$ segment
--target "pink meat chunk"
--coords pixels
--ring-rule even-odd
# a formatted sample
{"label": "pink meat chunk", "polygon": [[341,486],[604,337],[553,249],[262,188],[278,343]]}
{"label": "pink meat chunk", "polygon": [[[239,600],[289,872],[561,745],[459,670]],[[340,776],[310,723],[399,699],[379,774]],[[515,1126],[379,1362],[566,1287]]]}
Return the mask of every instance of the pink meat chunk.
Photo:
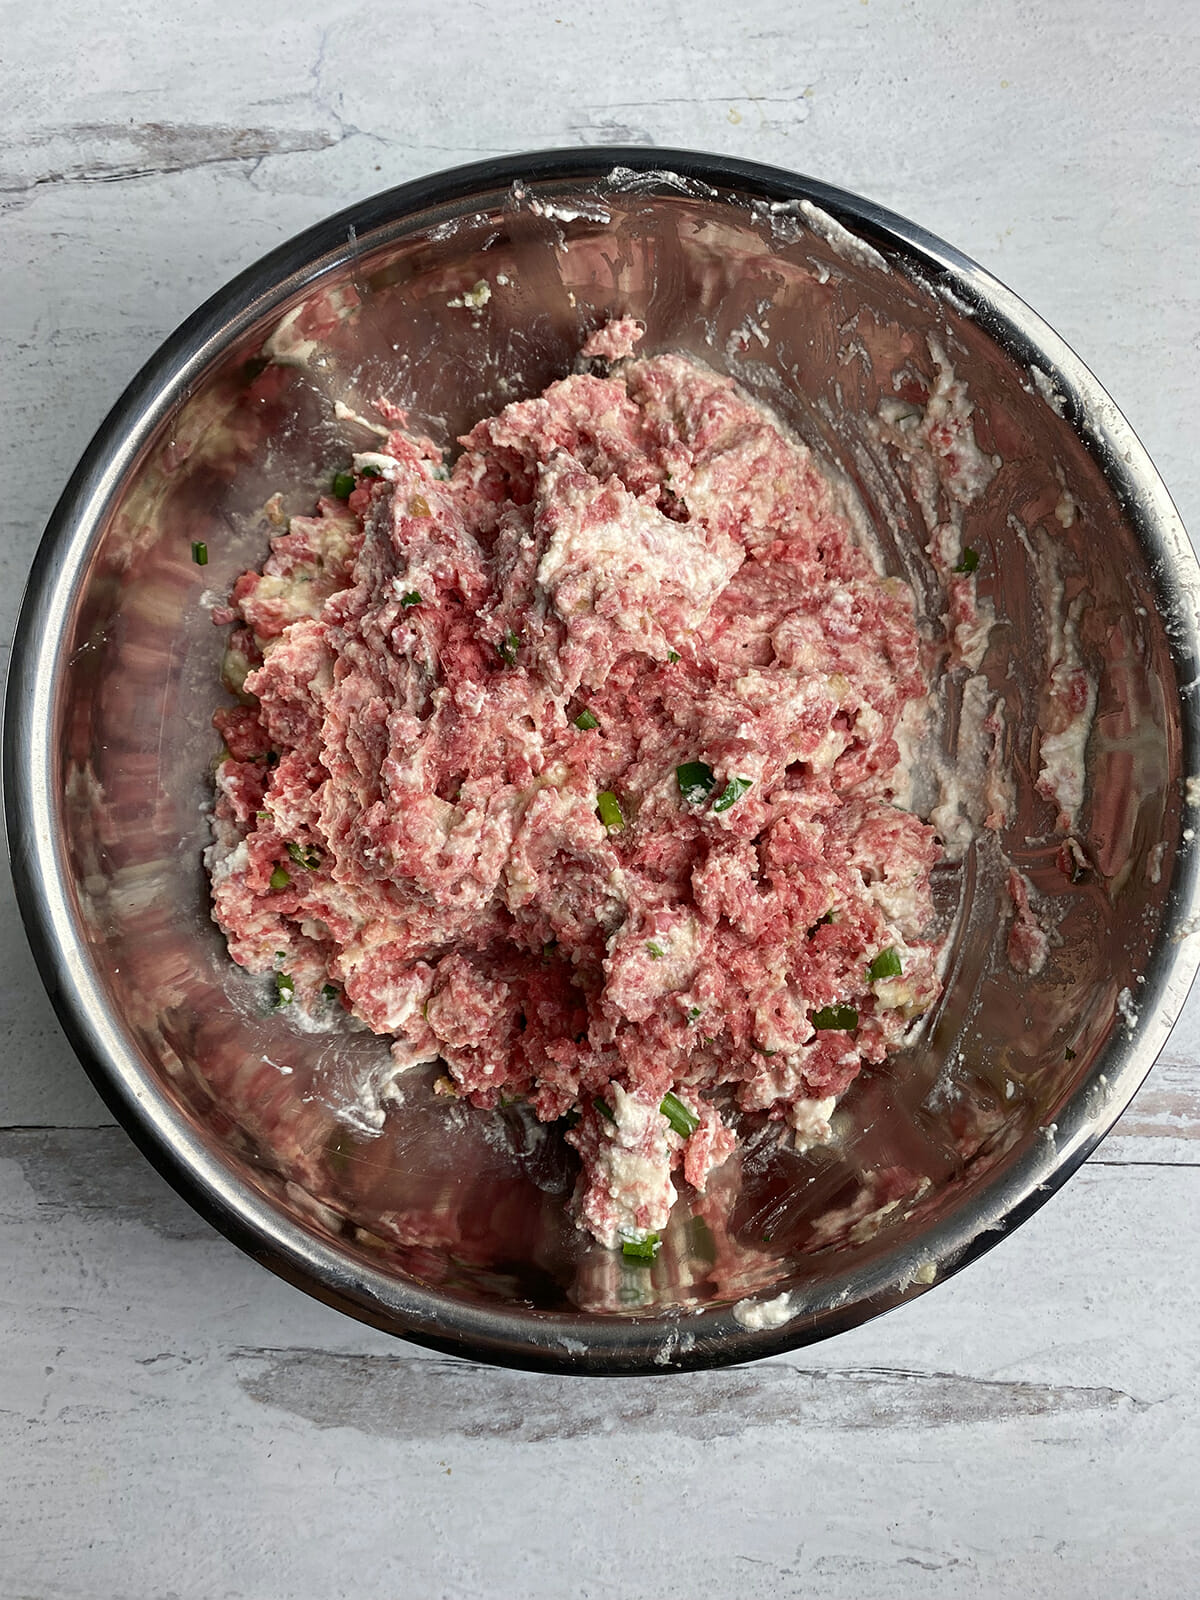
{"label": "pink meat chunk", "polygon": [[[567,1116],[582,1163],[577,1216],[603,1245],[640,1244],[666,1226],[679,1181],[699,1191],[737,1144],[728,1120],[739,1109],[786,1121],[793,1108],[839,1096],[867,1062],[879,1062],[939,993],[929,877],[940,850],[931,827],[900,807],[900,714],[928,694],[910,590],[875,573],[812,454],[734,383],[681,356],[630,357],[639,327],[621,322],[593,335],[583,353],[615,362],[608,377],[572,376],[476,425],[449,473],[434,447],[397,426],[346,502],[328,501],[274,537],[263,569],[240,577],[230,599],[241,704],[216,714],[229,754],[219,767],[211,867],[214,913],[235,960],[254,972],[287,972],[300,1007],[334,984],[352,1013],[391,1042],[396,1072],[440,1060],[448,1088],[484,1109],[519,1095],[547,1122]],[[669,1092],[686,1106],[684,1133],[660,1109]]]}

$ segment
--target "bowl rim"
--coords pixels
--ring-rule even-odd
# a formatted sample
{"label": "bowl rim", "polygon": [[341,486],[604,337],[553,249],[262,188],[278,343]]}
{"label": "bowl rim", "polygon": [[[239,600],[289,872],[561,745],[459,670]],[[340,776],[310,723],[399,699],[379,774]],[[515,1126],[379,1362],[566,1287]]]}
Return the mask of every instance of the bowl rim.
{"label": "bowl rim", "polygon": [[[27,581],[8,666],[3,747],[5,818],[16,897],[40,973],[67,1037],[108,1108],[161,1175],[218,1231],[285,1280],[364,1322],[441,1352],[537,1371],[631,1375],[723,1366],[789,1351],[840,1332],[921,1294],[978,1257],[1046,1203],[1105,1136],[1147,1075],[1179,1014],[1200,961],[1200,856],[1192,841],[1182,839],[1134,1023],[1114,1029],[1054,1126],[975,1196],[913,1243],[884,1250],[868,1264],[835,1275],[795,1313],[775,1296],[754,1316],[731,1305],[644,1317],[609,1317],[474,1304],[350,1261],[234,1174],[171,1105],[107,1009],[72,914],[69,865],[54,836],[56,753],[49,747],[58,668],[54,645],[71,613],[82,563],[128,471],[192,383],[232,340],[270,310],[403,229],[414,214],[512,186],[605,185],[622,168],[645,194],[714,190],[786,205],[807,201],[867,242],[907,275],[966,311],[1011,358],[1046,375],[1062,400],[1063,413],[1119,498],[1157,587],[1179,685],[1183,771],[1200,774],[1200,567],[1172,502],[1148,455],[1105,390],[1061,338],[997,278],[935,235],[869,200],[797,173],[720,155],[664,148],[593,146],[530,152],[460,166],[381,191],[305,229],[245,269],[201,305],[154,352],[102,421],[51,514]],[[1200,809],[1189,784],[1183,821]]]}

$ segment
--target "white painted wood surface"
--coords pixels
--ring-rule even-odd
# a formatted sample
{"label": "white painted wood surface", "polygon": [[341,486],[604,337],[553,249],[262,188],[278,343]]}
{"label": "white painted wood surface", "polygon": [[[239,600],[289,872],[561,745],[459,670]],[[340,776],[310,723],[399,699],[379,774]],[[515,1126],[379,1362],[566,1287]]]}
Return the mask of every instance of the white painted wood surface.
{"label": "white painted wood surface", "polygon": [[[30,1600],[349,1596],[823,1597],[1192,1596],[1200,1586],[1200,1006],[1193,1000],[1161,1064],[1112,1138],[1057,1199],[989,1257],[911,1307],[800,1355],[722,1374],[610,1383],[542,1379],[443,1361],[359,1327],[274,1280],[206,1228],[138,1158],[83,1079],[41,993],[5,881],[0,891],[0,1595]],[[9,1],[0,17],[0,366],[5,404],[0,412],[0,637],[8,644],[22,580],[45,518],[81,447],[121,388],[170,328],[232,273],[296,230],[363,193],[488,152],[611,141],[690,145],[784,164],[872,196],[972,252],[1048,317],[1108,385],[1157,461],[1193,533],[1200,528],[1198,224],[1200,9],[1186,0],[966,4],[956,0],[743,0],[742,5],[514,0],[264,6]]]}

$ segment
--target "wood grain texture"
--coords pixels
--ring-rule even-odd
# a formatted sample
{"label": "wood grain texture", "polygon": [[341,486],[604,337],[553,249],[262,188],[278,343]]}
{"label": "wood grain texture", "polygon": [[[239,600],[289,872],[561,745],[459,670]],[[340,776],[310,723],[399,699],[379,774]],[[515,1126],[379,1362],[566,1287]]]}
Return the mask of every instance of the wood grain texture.
{"label": "wood grain texture", "polygon": [[[1155,1593],[1182,1596],[1196,1552],[1192,1488],[1200,1467],[1200,1350],[1171,1332],[1196,1325],[1200,1301],[1192,1242],[1200,1225],[1200,1170],[1091,1165],[1004,1247],[904,1311],[805,1352],[724,1373],[612,1381],[551,1379],[450,1361],[395,1343],[314,1303],[267,1275],[206,1229],[112,1129],[0,1135],[0,1254],[21,1294],[0,1300],[0,1593],[60,1597],[344,1595],[685,1597],[701,1594],[864,1596]],[[705,1554],[701,1581],[680,1577],[680,1551]]]}
{"label": "wood grain texture", "polygon": [[[609,1383],[548,1380],[442,1360],[384,1339],[290,1290],[212,1234],[134,1153],[74,1064],[41,991],[4,878],[0,893],[0,1391],[0,1596],[40,1600],[289,1600],[293,1597],[759,1597],[1182,1597],[1196,1592],[1199,1432],[1200,1002],[1191,1001],[1159,1066],[1096,1158],[1029,1224],[967,1272],[895,1314],[803,1353],[727,1373]],[[0,360],[6,403],[0,410],[0,646],[7,650],[24,575],[46,517],[92,429],[161,338],[225,279],[290,234],[362,194],[486,154],[565,144],[677,144],[779,163],[869,195],[950,239],[1011,284],[1077,348],[1141,433],[1193,531],[1200,527],[1197,346],[1200,8],[1169,0],[962,5],[950,0],[752,0],[743,4],[420,0],[388,13],[350,0],[164,8],[140,0],[5,7],[0,72]]]}

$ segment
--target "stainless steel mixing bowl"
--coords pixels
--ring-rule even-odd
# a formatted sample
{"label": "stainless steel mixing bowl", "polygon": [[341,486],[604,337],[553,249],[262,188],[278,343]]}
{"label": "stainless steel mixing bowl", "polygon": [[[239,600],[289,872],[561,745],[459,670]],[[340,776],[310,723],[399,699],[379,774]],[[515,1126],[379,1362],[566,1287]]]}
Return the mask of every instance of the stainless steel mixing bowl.
{"label": "stainless steel mixing bowl", "polygon": [[[67,1033],[107,1102],[152,1162],[216,1226],[275,1272],[356,1317],[438,1348],[532,1368],[631,1373],[736,1362],[827,1336],[922,1292],[997,1241],[1068,1177],[1117,1118],[1161,1049],[1198,963],[1197,824],[1197,563],[1154,467],[1108,397],[1062,341],[1005,288],[947,245],[873,205],[798,176],[719,158],[641,149],[538,154],[444,173],[361,203],[283,246],[221,291],[168,340],[111,411],[59,502],[36,560],[13,653],[5,739],[6,816],[21,907],[42,972]],[[354,1095],[386,1058],[383,1040],[302,1032],[232,968],[208,912],[203,866],[223,637],[206,610],[265,550],[264,503],[275,490],[298,512],[365,436],[334,402],[360,412],[382,391],[440,440],[570,370],[583,336],[613,312],[644,318],[647,350],[684,349],[741,378],[841,472],[887,562],[913,582],[933,634],[942,604],[908,474],[874,421],[899,372],[932,379],[931,335],[969,385],[978,442],[1003,463],[964,525],[999,621],[981,674],[1006,711],[1002,756],[1016,790],[1011,822],[937,870],[937,899],[953,935],[945,995],[904,1055],[855,1083],[837,1114],[835,1144],[798,1154],[757,1125],[704,1201],[682,1202],[656,1263],[628,1263],[588,1243],[567,1212],[572,1173],[561,1148],[520,1117],[476,1114],[410,1084],[379,1138],[354,1125]],[[1053,601],[1075,606],[1081,653],[1098,691],[1077,857],[1063,854],[1052,807],[1035,789]],[[1008,859],[1031,880],[1053,947],[1038,977],[1019,976],[1006,957]],[[964,674],[941,684],[952,761]]]}

